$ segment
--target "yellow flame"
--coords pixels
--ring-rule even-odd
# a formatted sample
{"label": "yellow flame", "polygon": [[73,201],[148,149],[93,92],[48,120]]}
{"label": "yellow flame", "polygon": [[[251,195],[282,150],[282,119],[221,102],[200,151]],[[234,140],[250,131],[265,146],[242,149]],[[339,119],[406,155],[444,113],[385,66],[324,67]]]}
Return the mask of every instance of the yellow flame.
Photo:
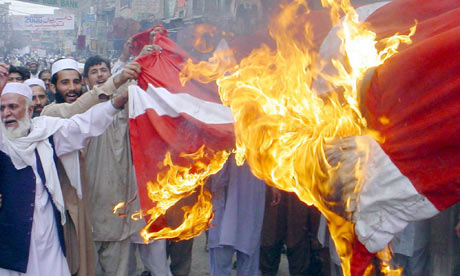
{"label": "yellow flame", "polygon": [[381,260],[381,267],[380,269],[383,274],[389,276],[398,276],[402,275],[403,269],[401,268],[397,268],[395,269],[391,267],[390,261],[392,258],[392,254],[391,250],[389,246],[388,246],[383,250],[377,253],[378,258]]}
{"label": "yellow flame", "polygon": [[112,212],[113,210],[113,214],[117,214],[120,210],[125,208],[125,202],[121,202],[119,203],[114,206]]}
{"label": "yellow flame", "polygon": [[[145,241],[169,238],[188,239],[198,235],[209,227],[209,223],[213,216],[212,211],[211,194],[203,188],[207,177],[218,172],[222,168],[230,153],[226,151],[219,151],[215,152],[207,148],[203,145],[198,151],[190,154],[181,153],[180,157],[185,159],[189,165],[184,165],[174,164],[170,152],[167,153],[163,162],[163,169],[157,176],[156,181],[147,183],[148,196],[152,201],[156,203],[155,207],[146,211],[140,211],[132,215],[132,219],[138,219],[148,215],[150,217],[148,223],[140,232]],[[184,207],[184,220],[181,225],[174,229],[168,227],[158,230],[152,230],[151,228],[159,217],[166,214],[168,209],[182,199],[196,192],[198,188],[199,191],[198,200],[192,207]]]}
{"label": "yellow flame", "polygon": [[[329,164],[325,149],[344,142],[343,138],[368,134],[367,123],[360,110],[360,86],[367,71],[380,65],[396,53],[400,43],[410,43],[416,27],[411,28],[409,35],[397,35],[376,42],[376,34],[370,30],[368,25],[358,21],[358,16],[349,1],[322,1],[323,5],[329,8],[332,23],[340,26],[338,34],[342,42],[340,50],[344,60],[334,59],[320,62],[320,57],[313,49],[310,23],[299,25],[299,11],[309,13],[305,0],[295,0],[284,7],[270,25],[270,34],[276,42],[276,50],[271,50],[267,45],[255,50],[237,65],[233,64],[227,53],[217,52],[211,61],[195,64],[188,62],[182,72],[181,81],[185,82],[191,78],[204,82],[216,80],[223,103],[231,107],[234,116],[237,152],[237,158],[240,164],[246,159],[255,175],[269,184],[286,191],[295,192],[304,203],[317,207],[327,219],[331,235],[341,259],[344,275],[350,275],[350,261],[354,236],[353,224],[333,211],[345,206],[342,215],[349,216],[362,185],[362,174],[367,154],[366,144],[357,139],[353,141],[353,148],[362,153],[357,161],[350,165],[340,162]],[[336,177],[337,172],[347,168],[354,182],[351,195],[341,196]],[[313,80],[320,77],[326,80],[331,91],[326,95],[320,95],[313,89]],[[326,75],[318,64],[324,64],[330,62],[338,74]],[[302,40],[298,38],[299,30],[303,35]],[[373,132],[373,137],[379,137],[378,133]],[[382,46],[380,52],[375,45]]]}
{"label": "yellow flame", "polygon": [[214,37],[217,30],[217,27],[212,25],[206,24],[200,24],[195,26],[194,30],[194,34],[196,38],[194,41],[194,48],[198,51],[204,53],[209,53],[213,51],[214,50],[214,46],[210,40]]}

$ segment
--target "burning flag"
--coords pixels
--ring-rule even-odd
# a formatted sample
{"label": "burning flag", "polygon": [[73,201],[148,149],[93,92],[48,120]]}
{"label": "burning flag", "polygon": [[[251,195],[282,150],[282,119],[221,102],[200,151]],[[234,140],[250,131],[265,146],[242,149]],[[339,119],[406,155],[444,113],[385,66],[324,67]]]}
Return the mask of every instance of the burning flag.
{"label": "burning flag", "polygon": [[[221,169],[234,145],[233,122],[231,110],[220,103],[215,84],[203,85],[193,81],[182,87],[178,77],[184,61],[189,57],[186,52],[167,37],[167,33],[163,31],[156,34],[153,43],[162,47],[161,53],[157,52],[144,56],[136,60],[141,66],[142,70],[138,80],[138,86],[130,86],[130,135],[133,158],[138,184],[140,201],[142,210],[134,218],[147,217],[148,223],[141,233],[145,240],[168,238],[190,239],[209,227],[208,223],[212,218],[212,209],[209,193],[203,188],[207,176],[215,173]],[[184,207],[184,222],[174,229],[167,227],[163,218],[167,210],[182,199],[195,193],[199,196],[195,205]],[[148,43],[151,29],[134,37],[134,51],[138,51],[143,45]],[[143,90],[143,93],[132,93],[134,90]]]}
{"label": "burning flag", "polygon": [[[216,74],[215,66],[219,62],[194,64],[189,62],[182,72],[184,80],[197,79],[208,82],[216,79],[223,102],[231,107],[235,118],[235,131],[239,157],[247,160],[254,175],[281,189],[295,192],[305,203],[314,205],[328,218],[330,231],[341,259],[345,275],[362,275],[373,255],[368,253],[383,250],[394,234],[402,230],[410,221],[429,217],[460,200],[458,177],[460,172],[460,126],[456,121],[460,108],[458,64],[460,30],[458,1],[429,1],[415,0],[384,2],[353,8],[348,1],[322,1],[328,10],[316,12],[308,11],[305,1],[297,0],[286,6],[270,25],[270,34],[277,46],[273,48],[263,46],[241,60],[238,66],[222,70],[226,74]],[[331,14],[331,24],[319,24],[327,13]],[[393,273],[387,266],[383,271]]]}

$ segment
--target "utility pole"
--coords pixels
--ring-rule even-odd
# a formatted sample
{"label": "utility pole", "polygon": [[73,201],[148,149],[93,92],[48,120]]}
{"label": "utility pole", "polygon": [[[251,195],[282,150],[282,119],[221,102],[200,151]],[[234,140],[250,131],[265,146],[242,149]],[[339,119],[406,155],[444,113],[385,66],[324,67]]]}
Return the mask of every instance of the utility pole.
{"label": "utility pole", "polygon": [[0,49],[1,54],[3,54],[8,51],[6,51],[6,47],[8,43],[11,33],[11,26],[9,18],[9,7],[10,3],[6,3],[4,4],[0,4]]}

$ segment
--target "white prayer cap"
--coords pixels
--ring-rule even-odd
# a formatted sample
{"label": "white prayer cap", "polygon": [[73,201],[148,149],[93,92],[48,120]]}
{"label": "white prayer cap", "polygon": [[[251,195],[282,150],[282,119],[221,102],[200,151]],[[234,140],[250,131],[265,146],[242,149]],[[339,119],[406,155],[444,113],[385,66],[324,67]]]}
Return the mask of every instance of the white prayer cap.
{"label": "white prayer cap", "polygon": [[31,100],[32,100],[32,96],[33,94],[31,88],[27,85],[23,83],[11,82],[12,83],[7,83],[2,92],[2,95],[9,94],[17,94],[22,95],[27,98]]}
{"label": "white prayer cap", "polygon": [[72,59],[62,59],[57,61],[52,64],[52,75],[53,75],[63,70],[70,69],[76,70],[78,72],[78,62]]}
{"label": "white prayer cap", "polygon": [[29,86],[29,87],[33,85],[41,86],[45,91],[46,89],[45,83],[40,79],[38,78],[31,78],[27,80],[23,83],[25,84]]}

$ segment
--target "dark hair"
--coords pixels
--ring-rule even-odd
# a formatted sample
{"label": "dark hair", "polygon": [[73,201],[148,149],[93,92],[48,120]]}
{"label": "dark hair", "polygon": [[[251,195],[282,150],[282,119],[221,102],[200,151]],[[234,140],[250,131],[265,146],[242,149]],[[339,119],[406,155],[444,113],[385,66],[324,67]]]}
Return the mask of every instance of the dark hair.
{"label": "dark hair", "polygon": [[88,72],[90,67],[104,63],[105,63],[109,71],[111,70],[111,68],[110,61],[97,55],[95,56],[89,57],[85,63],[83,74],[84,77],[88,77]]}
{"label": "dark hair", "polygon": [[30,78],[30,74],[28,70],[26,68],[18,66],[10,66],[9,73],[9,74],[13,73],[17,73],[21,75],[22,79],[22,80],[26,80]]}
{"label": "dark hair", "polygon": [[51,71],[46,69],[39,72],[41,73],[38,74],[38,78],[41,79],[42,75],[42,74],[47,73],[51,74]]}

